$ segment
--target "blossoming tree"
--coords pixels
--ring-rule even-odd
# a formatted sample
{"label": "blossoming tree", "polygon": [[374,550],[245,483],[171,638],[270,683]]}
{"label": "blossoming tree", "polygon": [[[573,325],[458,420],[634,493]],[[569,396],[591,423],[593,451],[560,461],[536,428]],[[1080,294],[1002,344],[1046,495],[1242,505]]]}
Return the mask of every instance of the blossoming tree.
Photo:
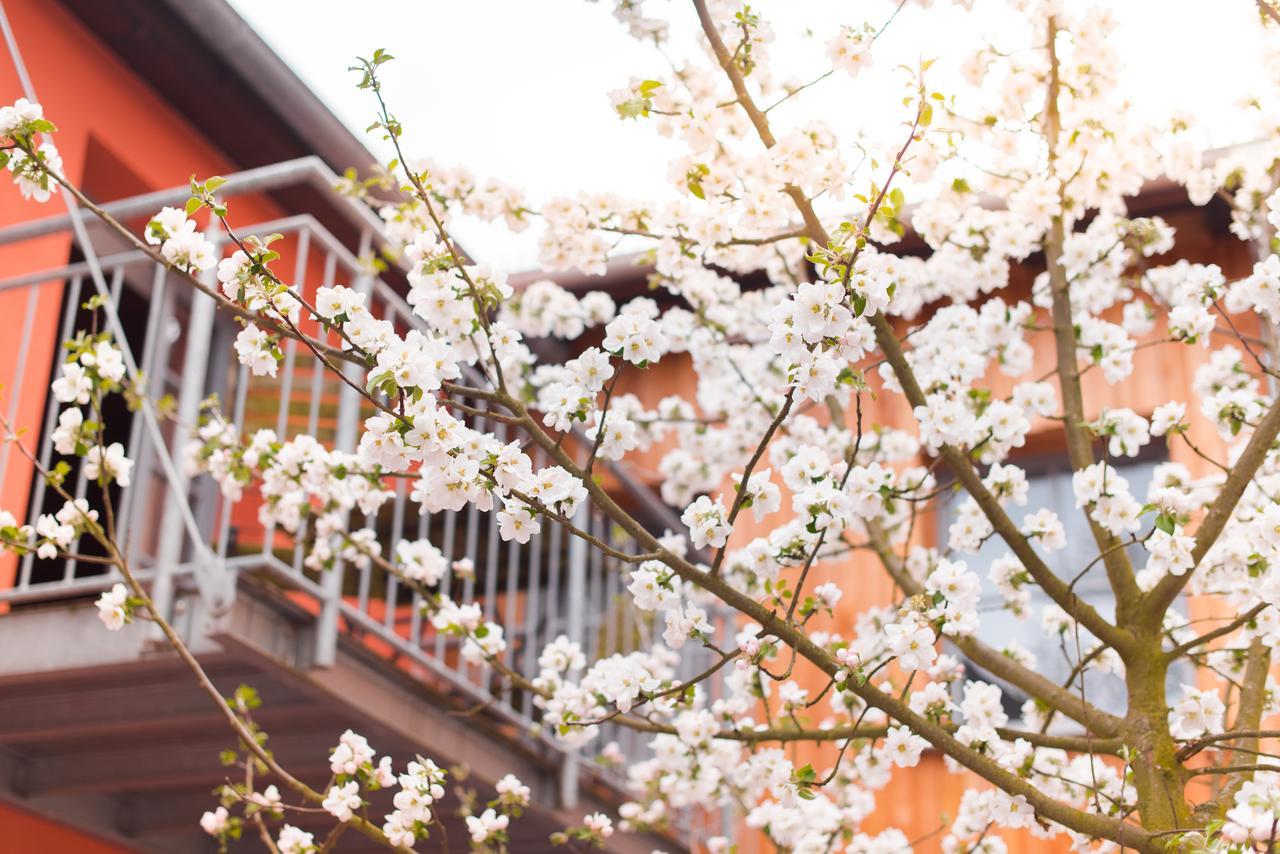
{"label": "blossoming tree", "polygon": [[[353,453],[325,446],[313,436],[239,435],[213,406],[192,432],[189,462],[232,494],[259,484],[263,521],[293,531],[309,519],[308,566],[323,572],[336,559],[377,562],[423,596],[435,626],[538,700],[542,724],[559,739],[584,744],[606,720],[653,735],[654,757],[628,769],[635,800],[622,808],[623,828],[661,827],[678,808],[726,804],[783,851],[906,851],[905,834],[859,830],[891,768],[914,766],[927,748],[985,783],[966,792],[942,845],[946,851],[1001,851],[1006,829],[1067,839],[1076,850],[1274,850],[1280,826],[1279,766],[1267,720],[1280,709],[1271,653],[1280,636],[1280,408],[1274,324],[1279,320],[1280,90],[1263,90],[1255,104],[1258,143],[1204,160],[1192,121],[1142,127],[1119,99],[1109,16],[1057,0],[1019,0],[1021,42],[943,58],[963,72],[946,91],[932,87],[929,62],[907,72],[897,140],[884,150],[841,142],[822,120],[784,128],[773,110],[833,75],[857,76],[874,61],[883,20],[822,33],[830,68],[810,82],[787,82],[770,64],[771,25],[748,5],[698,0],[658,21],[636,0],[617,0],[616,16],[639,39],[664,45],[672,27],[700,32],[701,49],[610,94],[620,119],[649,124],[687,146],[669,170],[680,197],[662,205],[582,193],[535,203],[500,182],[479,183],[463,170],[409,164],[400,149],[405,134],[379,88],[389,56],[379,50],[356,67],[377,117],[372,129],[397,151],[384,177],[394,203],[354,180],[348,189],[377,207],[400,242],[418,329],[404,330],[370,310],[361,291],[339,285],[308,292],[275,271],[271,237],[239,235],[216,178],[195,182],[187,209],[162,209],[138,236],[105,214],[62,175],[50,121],[26,99],[0,111],[5,162],[24,195],[38,203],[64,192],[244,323],[234,351],[253,374],[275,374],[284,338],[295,339],[373,408]],[[221,698],[114,545],[109,484],[127,484],[133,462],[103,438],[102,399],[137,389],[112,333],[93,327],[71,340],[52,392],[63,405],[53,440],[101,489],[89,500],[66,494],[59,470],[43,473],[67,503],[29,528],[0,515],[4,547],[60,557],[92,538],[124,580],[98,602],[108,630],[154,620],[217,704],[238,740],[247,778],[200,822],[222,840],[250,829],[278,852],[311,851],[325,843],[287,823],[291,809],[315,808],[397,851],[426,844],[446,774],[425,758],[397,768],[348,731],[331,754],[332,779],[317,791],[263,750],[251,691]],[[543,650],[534,680],[502,665],[503,629],[436,588],[452,559],[427,540],[380,544],[375,531],[348,526],[348,509],[377,510],[393,477],[408,477],[424,513],[474,506],[496,514],[501,537],[523,543],[556,525],[621,563],[631,605],[665,628],[647,649],[590,660],[564,637]],[[546,280],[518,291],[459,249],[449,227],[462,214],[538,229],[543,266],[600,274],[620,240],[641,251],[677,308],[595,292],[578,297]],[[1125,198],[1159,175],[1183,184],[1195,204],[1226,200],[1233,232],[1257,257],[1252,275],[1230,282],[1216,265],[1161,262],[1176,237],[1164,221],[1126,217]],[[1035,422],[1062,435],[1091,559],[1065,570],[1052,557],[1068,544],[1063,517],[1028,503],[1028,476],[1015,457]],[[989,573],[1007,611],[1024,615],[1034,593],[1071,669],[1064,683],[1047,678],[1023,650],[983,639],[978,604],[983,580],[965,561],[991,543],[1001,550]],[[1192,387],[1147,415],[1086,400],[1084,375],[1122,384],[1140,348],[1203,352]],[[685,531],[649,532],[608,493],[592,467],[659,448],[662,499],[680,510]],[[696,392],[649,407],[618,389],[619,377],[687,358]],[[529,790],[509,776],[485,811],[466,820],[474,847],[499,849]],[[1156,438],[1189,448],[1203,465],[1160,464],[1146,493],[1135,495],[1116,464]],[[897,598],[844,626],[827,616],[872,570],[888,574]],[[639,554],[618,552],[574,522],[589,503],[638,542]],[[548,336],[573,341],[601,326],[600,341],[561,363],[539,363],[527,342]],[[670,649],[707,645],[716,664],[687,682],[674,678]],[[715,647],[706,614],[713,603],[737,614],[736,645]],[[1094,672],[1123,679],[1123,707],[1105,708],[1084,687]],[[237,251],[222,259],[191,217],[201,211],[233,237]],[[614,825],[594,814],[562,839],[603,846]],[[863,411],[869,399],[906,401],[904,423],[871,423]],[[367,792],[395,787],[395,810],[380,824],[363,817]],[[485,433],[462,400],[480,401],[517,439]],[[1086,600],[1076,582],[1096,566],[1106,575],[1107,601]],[[829,746],[817,768],[792,761],[795,742]],[[1029,289],[1011,286],[1010,269],[1023,262],[1042,270]],[[945,505],[951,523],[933,540],[919,522]],[[1183,596],[1212,601],[1216,618],[1188,619]],[[1030,698],[1013,721],[1001,700],[1012,689]],[[711,702],[701,683],[725,673],[725,694]],[[1261,26],[1280,26],[1275,8],[1257,0]],[[748,290],[740,282],[763,271],[768,284]],[[1039,346],[1053,368],[1033,376]],[[906,235],[928,251],[898,252]]]}

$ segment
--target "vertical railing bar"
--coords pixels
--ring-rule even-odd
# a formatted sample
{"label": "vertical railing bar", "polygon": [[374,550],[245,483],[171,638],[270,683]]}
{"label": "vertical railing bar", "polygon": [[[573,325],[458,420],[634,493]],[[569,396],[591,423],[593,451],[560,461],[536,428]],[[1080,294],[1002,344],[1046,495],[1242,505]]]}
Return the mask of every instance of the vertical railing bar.
{"label": "vertical railing bar", "polygon": [[304,544],[306,543],[310,526],[310,517],[304,515],[299,523],[297,531],[294,536],[293,554],[291,562],[291,569],[294,574],[302,575],[305,556]]}
{"label": "vertical railing bar", "polygon": [[[609,655],[618,652],[618,619],[621,615],[618,611],[618,578],[625,565],[619,560],[610,572],[605,573],[605,588],[602,610],[606,615],[604,638],[605,647],[602,653]],[[611,525],[606,524],[604,540],[611,547],[621,551]]]}
{"label": "vertical railing bar", "polygon": [[493,620],[497,609],[497,579],[499,551],[499,543],[497,513],[491,512],[487,514],[489,530],[487,540],[488,546],[486,556],[485,575],[485,588],[483,609],[486,619]]}
{"label": "vertical railing bar", "polygon": [[[538,611],[540,603],[541,569],[541,557],[546,535],[544,530],[531,539],[529,547],[529,575],[526,596],[526,606],[522,629],[525,646],[523,674],[530,676],[535,674],[536,663],[541,651],[537,649],[537,635]],[[525,692],[522,699],[522,712],[527,716],[532,716],[532,694]],[[545,459],[543,450],[535,449],[532,461],[532,467],[535,472],[540,469]]]}
{"label": "vertical railing bar", "polygon": [[[246,366],[240,365],[236,374],[236,391],[233,412],[233,422],[238,432],[243,432],[249,377],[249,372]],[[218,555],[219,559],[225,559],[229,551],[230,537],[230,521],[234,502],[224,497],[220,502],[220,509],[217,529]],[[263,554],[270,554],[272,541],[274,534],[274,525],[264,532]]]}
{"label": "vertical railing bar", "polygon": [[[162,350],[167,360],[168,342],[161,340],[160,328],[164,326],[170,306],[167,288],[167,270],[157,263],[154,267],[141,369],[147,385],[146,398],[154,403],[162,396],[165,383],[164,373],[157,368]],[[121,536],[123,550],[127,558],[133,557],[136,541],[134,530],[139,521],[140,496],[150,491],[151,483],[149,438],[143,429],[143,418],[140,410],[131,418],[130,435],[127,453],[135,462],[135,475],[129,488],[124,491],[119,517],[123,522]]]}
{"label": "vertical railing bar", "polygon": [[513,540],[507,543],[507,574],[505,612],[503,622],[507,643],[503,656],[503,663],[510,668],[513,660],[516,630],[518,583],[521,553],[523,549],[517,541]]}
{"label": "vertical railing bar", "polygon": [[[638,609],[634,607],[626,607],[626,624],[627,634],[626,647],[628,651],[644,646],[648,640],[648,633]],[[633,540],[629,540],[626,549],[630,554],[636,554],[639,546]]]}
{"label": "vertical railing bar", "polygon": [[[121,264],[113,272],[110,288],[111,299],[114,304],[119,305],[121,293],[123,289],[125,269],[125,265]],[[123,342],[118,346],[123,346]]]}
{"label": "vertical railing bar", "polygon": [[[358,602],[357,607],[360,612],[364,614],[368,614],[371,595],[371,574],[370,565],[359,569],[358,588]],[[365,515],[362,527],[367,524],[368,515]]]}
{"label": "vertical railing bar", "polygon": [[547,617],[543,622],[543,631],[541,639],[537,646],[539,650],[554,639],[560,632],[560,617],[562,610],[560,583],[562,556],[562,526],[558,523],[550,523],[548,551],[548,583],[545,612]]}
{"label": "vertical railing bar", "polygon": [[[287,440],[288,419],[291,401],[297,349],[300,345],[295,339],[291,338],[283,342],[284,357],[279,390],[280,400],[277,413],[276,432],[280,441]],[[304,286],[309,250],[310,230],[301,229],[298,238],[298,252],[295,263],[294,281],[301,290]],[[274,542],[276,526],[270,525],[265,534],[263,555],[271,554],[269,545]]]}
{"label": "vertical railing bar", "polygon": [[[308,419],[308,435],[317,436],[319,421],[320,402],[323,390],[323,381],[326,372],[313,362],[309,365],[312,375]],[[336,267],[336,255],[331,251],[326,256],[323,274],[322,286],[329,287],[334,283]]]}
{"label": "vertical railing bar", "polygon": [[298,342],[291,338],[284,342],[285,356],[279,389],[280,401],[277,416],[276,433],[282,441],[287,438],[288,421],[296,359],[296,353]]}
{"label": "vertical railing bar", "polygon": [[[496,511],[487,513],[488,526],[485,570],[483,612],[486,619],[493,620],[496,612],[498,551],[499,537]],[[489,665],[485,662],[480,668],[482,686],[491,694],[492,686],[489,676]],[[504,635],[509,645],[510,641],[504,625]]]}
{"label": "vertical railing bar", "polygon": [[[79,306],[79,296],[82,288],[83,276],[76,276],[72,278],[64,314],[60,331],[59,343],[71,337]],[[40,459],[41,468],[49,470],[53,450],[52,441],[52,426],[59,404],[56,398],[50,394],[47,402],[44,423],[44,434],[41,438]],[[43,478],[36,478],[28,515],[30,524],[34,525],[42,510],[47,486]],[[34,552],[28,552],[23,558],[21,567],[18,587],[24,589],[29,586],[34,559]],[[61,365],[61,359],[55,354],[56,364]]]}
{"label": "vertical railing bar", "polygon": [[[592,612],[598,605],[594,597],[593,570],[595,548],[584,551],[582,569],[573,568],[572,572],[581,574],[580,593],[583,602],[579,604],[573,601],[575,583],[571,583],[569,593],[570,603],[566,617],[572,627],[575,620],[580,621],[579,634],[584,653],[588,661],[595,660],[598,653],[592,628],[595,616]],[[582,527],[589,535],[596,536],[598,517],[594,505],[588,504]],[[571,557],[578,548],[580,538],[567,534],[570,544]],[[574,614],[575,608],[580,608],[581,617]]]}
{"label": "vertical railing bar", "polygon": [[[410,618],[410,636],[415,646],[423,648],[422,633],[422,610],[423,598],[415,589],[412,599],[412,612]],[[419,520],[417,530],[417,539],[421,540],[428,538],[430,529],[430,514],[420,507]]]}
{"label": "vertical railing bar", "polygon": [[[291,400],[298,342],[290,338],[285,353],[284,373],[282,378],[280,392],[281,400],[277,423],[277,434],[282,441],[286,438]],[[299,291],[305,294],[305,282],[310,250],[310,229],[300,229],[298,236],[298,246],[293,280]]]}
{"label": "vertical railing bar", "polygon": [[[174,596],[173,569],[181,560],[188,537],[197,535],[195,514],[191,504],[191,478],[176,464],[166,445],[158,417],[149,411],[144,411],[144,421],[152,438],[154,454],[165,477],[164,507],[159,516],[152,586],[152,610],[163,616],[170,615]],[[212,296],[189,290],[188,319],[176,410],[176,423],[190,425],[197,423],[210,371],[209,348],[216,325],[216,304]],[[220,257],[224,245],[217,220],[211,222],[205,234],[211,244],[213,257]],[[212,267],[201,274],[201,283],[212,290],[218,288],[216,269]],[[203,536],[192,544],[197,559],[213,557],[206,551]],[[204,577],[211,583],[227,577],[215,569]],[[110,316],[115,326],[119,324],[118,314],[113,307]],[[149,631],[153,639],[161,636],[157,627]],[[92,262],[92,248],[86,242],[84,247]],[[234,585],[226,593],[234,593]]]}
{"label": "vertical railing bar", "polygon": [[[485,591],[483,610],[486,619],[494,620],[497,609],[497,572],[500,538],[498,533],[497,512],[497,501],[496,496],[492,498],[495,507],[488,513],[488,530],[486,542]],[[499,443],[505,444],[507,436],[507,425],[498,421],[494,426],[494,435]]]}
{"label": "vertical railing bar", "polygon": [[[473,503],[467,507],[467,530],[464,556],[473,560],[477,550],[480,523],[478,507]],[[472,572],[463,579],[462,601],[469,603],[474,600],[475,573],[473,564]],[[471,675],[465,662],[460,656],[457,661],[457,669],[464,674]]]}
{"label": "vertical railing bar", "polygon": [[[314,662],[318,667],[328,667],[336,664],[341,609],[344,602],[345,562],[339,559],[321,580],[323,594],[320,613],[317,618],[315,629]],[[355,365],[344,365],[342,369],[346,382],[341,386],[335,429],[334,448],[342,453],[353,453],[356,447],[361,406],[359,394],[347,384],[358,385],[363,381],[362,373]],[[362,272],[353,284],[353,290],[367,296],[375,286],[375,280],[370,274]],[[372,244],[372,233],[365,229],[360,238],[358,254],[362,257],[368,252]],[[361,585],[367,585],[368,571],[361,574]],[[309,233],[301,244],[309,251]],[[305,285],[303,277],[298,276],[301,287]]]}
{"label": "vertical railing bar", "polygon": [[[84,462],[82,460],[76,475],[76,497],[77,501],[85,496],[88,491],[88,479],[84,474]],[[63,566],[63,584],[69,584],[76,579],[76,566],[78,562],[75,557],[69,557]]]}
{"label": "vertical railing bar", "polygon": [[[394,551],[395,545],[402,537],[402,530],[404,522],[405,488],[405,480],[397,477],[391,527],[391,534],[388,538],[385,557],[394,564],[395,556]],[[388,577],[387,588],[385,624],[388,629],[394,631],[395,625],[395,612],[398,601],[398,579],[393,573],[386,573]]]}
{"label": "vertical railing bar", "polygon": [[[586,616],[587,614],[587,630],[591,651],[588,660],[592,660],[599,655],[600,639],[600,631],[607,616],[607,604],[604,600],[603,593],[604,588],[603,579],[603,552],[591,547],[588,551],[589,567]],[[593,512],[595,521],[593,534],[602,541],[608,536],[608,521],[602,512]]]}
{"label": "vertical railing bar", "polygon": [[320,403],[323,391],[324,370],[313,363],[310,367],[311,373],[311,384],[307,426],[308,435],[317,436],[319,424]]}
{"label": "vertical railing bar", "polygon": [[[590,552],[587,541],[577,536],[566,534],[567,540],[565,633],[571,642],[579,644],[584,650],[588,650],[588,661],[594,652],[592,641],[583,635],[589,630],[588,612],[590,608],[587,599]],[[582,751],[570,750],[563,756],[560,766],[560,793],[559,804],[560,808],[573,809],[577,804],[579,788],[579,765]],[[592,519],[594,507],[590,502],[584,502],[574,513],[574,525],[588,532],[592,531],[594,524]]]}
{"label": "vertical railing bar", "polygon": [[[84,464],[82,460],[76,476],[76,498],[78,502],[88,491],[88,479],[84,474]],[[63,584],[69,584],[76,579],[76,566],[78,562],[75,557],[69,557],[63,566]]]}
{"label": "vertical railing bar", "polygon": [[[719,649],[730,649],[733,639],[732,625],[730,616],[721,609],[717,608],[720,612],[719,617]],[[716,699],[722,699],[726,697],[725,681],[726,673],[718,671],[716,683],[718,687]]]}
{"label": "vertical railing bar", "polygon": [[[444,535],[442,551],[447,563],[446,569],[439,586],[440,596],[449,597],[451,588],[452,572],[451,564],[454,559],[454,551],[458,513],[454,511],[446,511],[444,519]],[[437,659],[444,660],[445,636],[437,631],[435,642],[434,654]]]}
{"label": "vertical railing bar", "polygon": [[152,286],[149,295],[148,317],[142,356],[142,367],[148,380],[152,371],[158,344],[160,320],[163,315],[167,278],[165,267],[157,264],[153,268]]}
{"label": "vertical railing bar", "polygon": [[[475,579],[475,558],[477,554],[480,523],[479,510],[475,503],[470,503],[467,510],[467,522],[466,545],[464,557],[472,561],[472,572],[463,579],[462,600],[468,603],[474,601]],[[482,415],[474,420],[473,429],[483,434],[487,421]],[[469,670],[460,656],[458,663],[459,669],[465,671]],[[483,410],[487,407],[487,403],[483,401],[475,401],[477,408]]]}
{"label": "vertical railing bar", "polygon": [[[280,396],[276,424],[276,433],[279,441],[286,441],[288,437],[286,432],[287,424],[288,400],[291,394],[292,377],[297,343],[293,338],[282,343],[285,356],[279,392]],[[277,526],[274,523],[264,527],[263,555],[272,554]]]}

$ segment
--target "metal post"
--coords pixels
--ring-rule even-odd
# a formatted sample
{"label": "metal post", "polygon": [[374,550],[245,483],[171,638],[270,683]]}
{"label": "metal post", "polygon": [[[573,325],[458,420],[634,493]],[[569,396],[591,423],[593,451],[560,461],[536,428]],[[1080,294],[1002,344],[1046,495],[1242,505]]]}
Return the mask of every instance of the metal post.
{"label": "metal post", "polygon": [[[336,559],[333,567],[322,579],[323,598],[315,627],[313,665],[317,667],[331,667],[336,661],[339,613],[343,590],[344,565],[341,559]],[[358,393],[345,382],[340,386],[335,441],[335,449],[349,453],[355,450],[361,399]],[[364,387],[365,378],[360,366],[347,362],[341,368],[345,376],[358,386]],[[372,275],[362,274],[353,285],[355,290],[367,295],[372,291],[374,280]],[[371,248],[372,234],[366,230],[361,236],[359,257],[363,258]],[[302,288],[304,283],[297,285]]]}
{"label": "metal post", "polygon": [[[571,641],[581,645],[584,639],[584,614],[586,607],[586,583],[589,555],[587,544],[581,537],[571,536],[568,549],[566,634]],[[560,806],[564,809],[573,809],[577,807],[579,791],[580,749],[565,752],[560,770]],[[575,526],[582,530],[590,530],[590,502],[586,501],[579,506],[575,513],[573,521]]]}
{"label": "metal post", "polygon": [[[192,290],[177,410],[178,424],[194,425],[198,422],[200,405],[204,397],[207,373],[207,360],[216,311],[216,302],[206,294]],[[172,501],[165,502],[156,555],[156,567],[151,596],[158,613],[167,620],[170,616],[173,599],[173,569],[181,561],[185,529],[179,516],[181,505],[189,496],[189,477],[179,468]],[[211,269],[202,276],[205,284],[214,288],[218,287],[215,270]],[[214,244],[216,253],[220,244],[216,223],[205,234]]]}

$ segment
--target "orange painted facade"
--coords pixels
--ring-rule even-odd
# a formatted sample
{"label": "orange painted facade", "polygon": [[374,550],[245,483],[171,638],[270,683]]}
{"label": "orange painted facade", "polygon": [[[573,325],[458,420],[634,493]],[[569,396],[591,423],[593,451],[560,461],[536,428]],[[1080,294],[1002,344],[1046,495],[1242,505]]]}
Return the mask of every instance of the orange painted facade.
{"label": "orange painted facade", "polygon": [[99,840],[16,808],[0,804],[0,851],[22,854],[26,852],[41,852],[45,854],[130,854],[131,849]]}

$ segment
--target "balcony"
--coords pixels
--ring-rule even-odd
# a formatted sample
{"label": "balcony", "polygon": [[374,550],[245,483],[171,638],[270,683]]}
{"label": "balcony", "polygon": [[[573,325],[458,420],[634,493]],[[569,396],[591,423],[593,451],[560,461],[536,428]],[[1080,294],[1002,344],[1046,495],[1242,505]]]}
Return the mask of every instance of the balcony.
{"label": "balcony", "polygon": [[[272,428],[283,438],[305,431],[339,447],[353,447],[363,412],[359,396],[316,365],[300,343],[288,341],[278,378],[254,378],[230,356],[238,326],[202,296],[85,217],[82,238],[74,240],[71,216],[56,216],[0,230],[0,252],[37,243],[69,260],[0,281],[0,309],[23,318],[20,344],[0,405],[45,468],[60,462],[51,440],[58,404],[47,394],[57,347],[85,317],[81,303],[103,288],[109,293],[152,402],[173,399],[173,419],[153,421],[144,410],[106,412],[108,429],[136,463],[131,485],[117,494],[118,540],[151,591],[224,694],[248,683],[264,698],[260,719],[283,766],[317,787],[328,779],[327,754],[345,728],[357,729],[400,766],[417,753],[469,771],[464,786],[489,799],[494,781],[512,771],[534,789],[534,808],[512,825],[512,851],[549,851],[548,833],[623,800],[621,773],[599,761],[603,747],[615,741],[629,761],[645,756],[644,738],[612,725],[583,751],[568,750],[537,730],[538,711],[529,695],[505,686],[491,667],[466,663],[457,646],[422,617],[420,598],[377,567],[343,567],[321,574],[304,567],[305,538],[260,526],[252,489],[239,501],[226,500],[208,479],[189,480],[180,469],[180,449],[205,397],[215,394],[238,429]],[[28,557],[0,562],[0,798],[139,850],[173,852],[214,850],[195,822],[227,775],[217,756],[234,738],[153,628],[140,624],[109,634],[94,617],[93,598],[118,580],[96,563]],[[473,573],[445,576],[440,589],[458,599],[478,601],[509,638],[504,664],[533,677],[540,647],[562,633],[581,643],[589,657],[627,651],[650,636],[649,620],[625,605],[621,565],[550,524],[526,546],[499,540],[495,517],[476,509],[424,516],[408,498],[409,484],[398,478],[394,501],[353,523],[375,528],[388,555],[396,540],[428,537],[449,556],[472,558]],[[367,292],[372,309],[404,330],[415,325],[398,269],[374,274],[364,256],[387,240],[381,220],[365,205],[334,193],[337,178],[315,158],[306,158],[229,176],[227,197],[267,199],[301,189],[322,195],[342,219],[331,228],[309,215],[284,215],[243,228],[243,233],[283,233],[293,280],[308,287],[344,282]],[[0,458],[0,481],[8,510],[25,509],[29,521],[58,503],[24,461],[11,451]],[[624,502],[657,531],[677,525],[670,510],[617,466],[602,473]],[[182,205],[188,191],[180,187],[107,205],[121,222],[143,222],[163,205]],[[582,510],[576,523],[622,552],[634,546],[595,510]],[[678,850],[681,840],[618,836],[610,850]],[[687,648],[679,673],[687,677],[707,667],[704,651]],[[73,469],[66,482],[79,497],[87,494],[85,475]],[[725,645],[733,627],[719,614],[717,644]],[[357,834],[346,834],[339,850],[364,850]],[[449,819],[448,836],[464,839],[461,818]],[[677,837],[690,832],[693,816],[683,818]],[[345,243],[334,230],[357,236]]]}

